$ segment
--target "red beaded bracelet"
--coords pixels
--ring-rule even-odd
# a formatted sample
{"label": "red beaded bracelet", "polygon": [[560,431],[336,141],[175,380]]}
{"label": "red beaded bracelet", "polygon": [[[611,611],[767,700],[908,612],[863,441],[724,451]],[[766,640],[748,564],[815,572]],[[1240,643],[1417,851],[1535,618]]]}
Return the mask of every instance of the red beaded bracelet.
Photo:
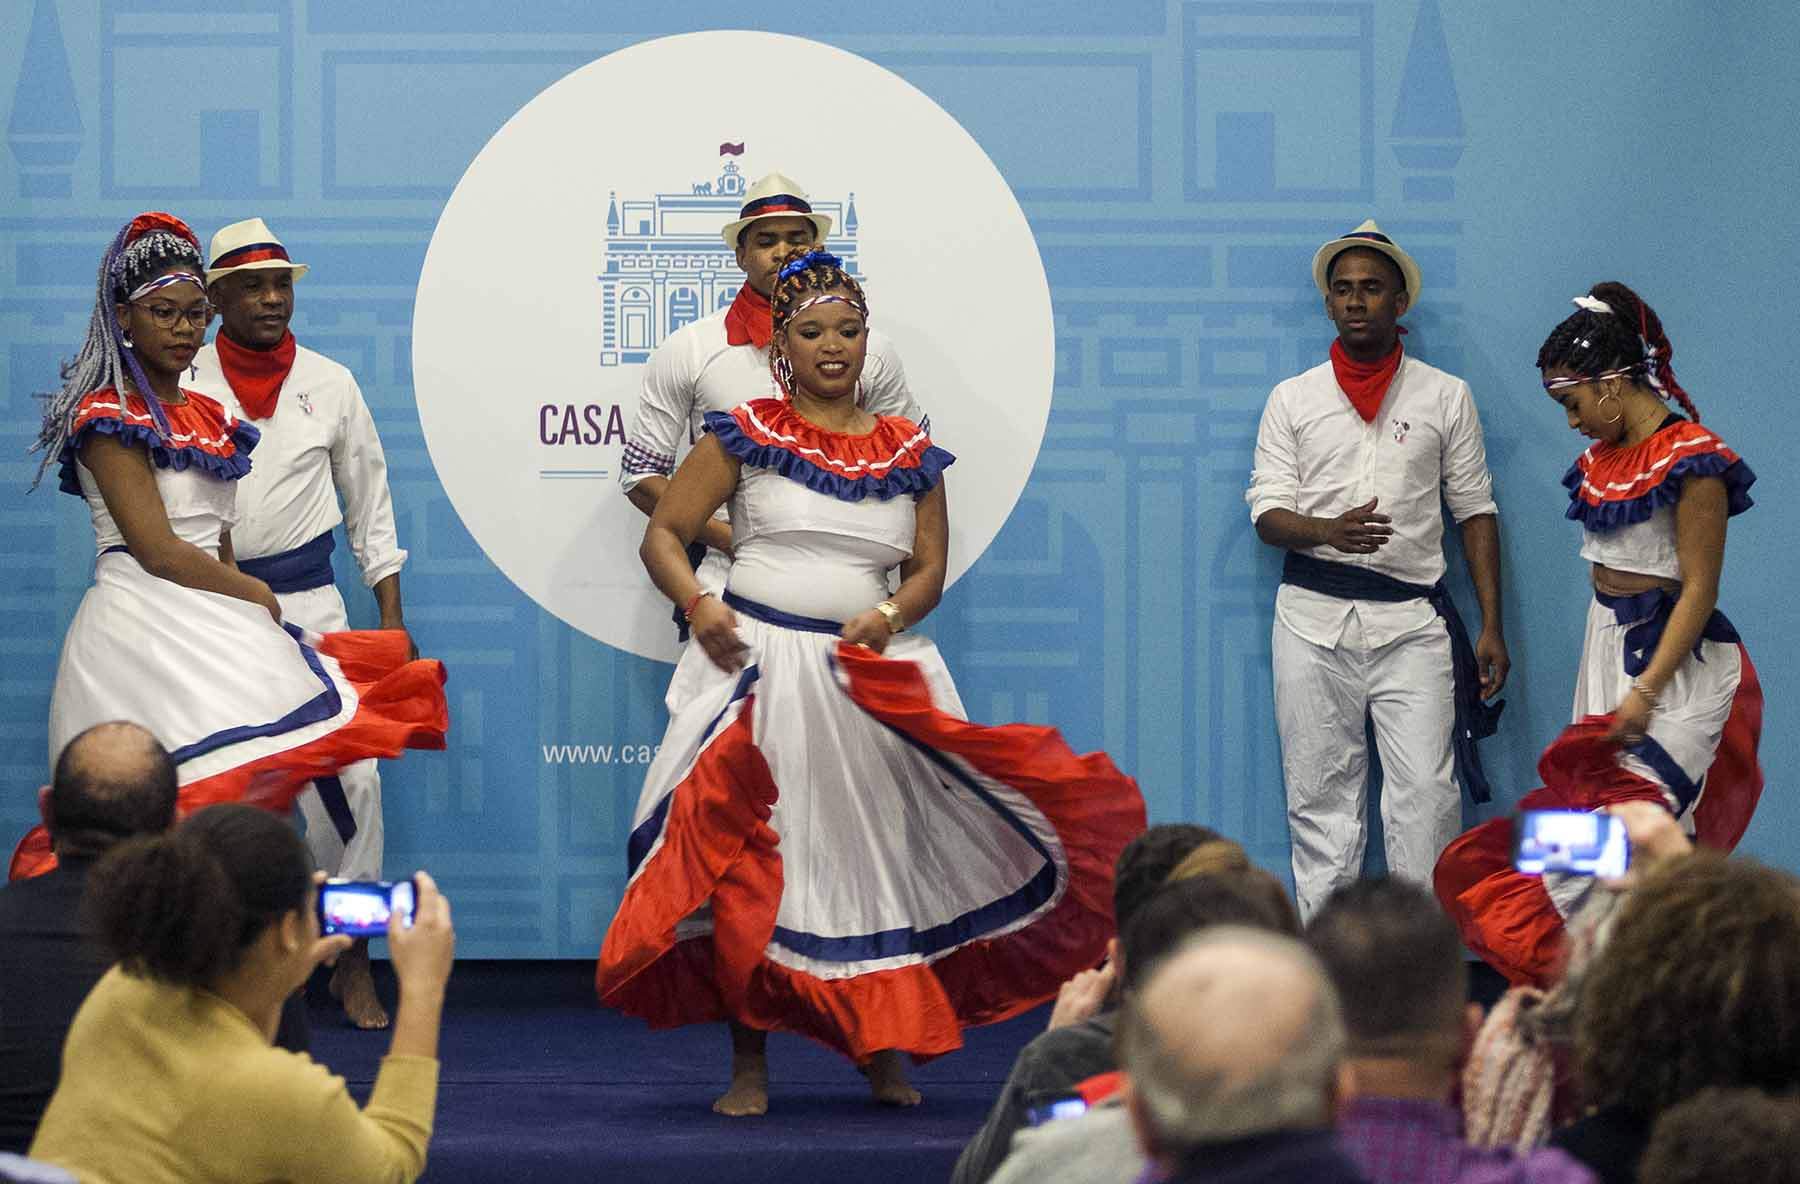
{"label": "red beaded bracelet", "polygon": [[699,602],[709,594],[702,589],[685,602],[682,608],[683,617],[685,621],[691,622],[692,615]]}

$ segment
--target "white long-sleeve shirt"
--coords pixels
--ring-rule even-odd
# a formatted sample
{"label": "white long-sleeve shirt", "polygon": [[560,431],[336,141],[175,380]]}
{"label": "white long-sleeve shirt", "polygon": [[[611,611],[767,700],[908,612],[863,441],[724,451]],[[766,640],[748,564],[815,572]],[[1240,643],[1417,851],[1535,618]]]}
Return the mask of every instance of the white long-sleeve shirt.
{"label": "white long-sleeve shirt", "polygon": [[183,384],[211,396],[261,431],[263,437],[251,455],[251,473],[238,482],[238,521],[232,528],[233,549],[238,558],[258,558],[294,549],[343,523],[366,588],[401,570],[408,555],[398,544],[385,458],[374,422],[353,375],[345,366],[301,346],[268,420],[254,420],[245,415],[220,368],[215,344],[209,343],[199,351]]}
{"label": "white long-sleeve shirt", "polygon": [[[768,351],[749,344],[734,347],[727,342],[724,309],[675,331],[653,352],[646,365],[639,402],[624,447],[620,484],[628,492],[647,476],[671,476],[680,458],[701,436],[706,412],[727,412],[749,400],[781,396],[770,372]],[[929,429],[908,388],[899,356],[883,333],[870,329],[859,404],[875,414],[903,416]]]}
{"label": "white long-sleeve shirt", "polygon": [[[1373,422],[1365,422],[1339,387],[1329,361],[1277,385],[1268,398],[1258,433],[1247,500],[1253,521],[1279,507],[1307,517],[1333,517],[1377,497],[1376,512],[1390,516],[1393,533],[1386,544],[1370,554],[1346,554],[1324,547],[1315,552],[1322,559],[1371,569],[1411,584],[1432,585],[1445,575],[1441,505],[1447,504],[1456,523],[1496,511],[1480,422],[1469,386],[1462,380],[1407,355],[1401,363]],[[1352,611],[1358,614],[1367,643],[1378,647],[1434,623],[1437,615],[1426,600],[1391,603],[1344,600],[1283,583],[1277,595],[1277,617],[1295,633],[1316,645],[1335,646]]]}

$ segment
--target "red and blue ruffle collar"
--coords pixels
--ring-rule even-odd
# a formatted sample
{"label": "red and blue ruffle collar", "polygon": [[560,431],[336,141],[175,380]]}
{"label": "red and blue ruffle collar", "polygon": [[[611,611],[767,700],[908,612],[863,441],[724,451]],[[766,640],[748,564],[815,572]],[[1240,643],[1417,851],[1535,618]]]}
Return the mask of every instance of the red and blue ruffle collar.
{"label": "red and blue ruffle collar", "polygon": [[1636,445],[1622,447],[1605,442],[1594,442],[1573,464],[1562,481],[1571,493],[1567,518],[1579,521],[1590,531],[1603,533],[1646,520],[1660,507],[1676,504],[1684,481],[1691,477],[1721,477],[1727,487],[1729,516],[1738,514],[1754,505],[1747,491],[1757,478],[1748,465],[1708,427],[1687,420],[1675,420]]}
{"label": "red and blue ruffle collar", "polygon": [[77,406],[71,426],[59,456],[59,486],[62,491],[78,495],[82,492],[75,466],[81,441],[92,431],[112,435],[128,445],[145,447],[155,467],[179,471],[195,467],[219,480],[239,480],[251,470],[249,454],[261,437],[258,429],[231,416],[214,398],[185,389],[186,404],[162,404],[170,428],[167,439],[158,433],[144,397],[134,392],[122,398],[117,391],[108,388],[89,393]]}
{"label": "red and blue ruffle collar", "polygon": [[745,403],[729,412],[709,412],[705,417],[705,428],[714,434],[729,454],[746,464],[771,469],[818,492],[850,503],[873,497],[884,501],[903,494],[919,497],[936,486],[955,456],[932,443],[926,431],[903,417],[878,416],[875,429],[864,435],[834,433],[810,423],[782,399],[766,398]]}

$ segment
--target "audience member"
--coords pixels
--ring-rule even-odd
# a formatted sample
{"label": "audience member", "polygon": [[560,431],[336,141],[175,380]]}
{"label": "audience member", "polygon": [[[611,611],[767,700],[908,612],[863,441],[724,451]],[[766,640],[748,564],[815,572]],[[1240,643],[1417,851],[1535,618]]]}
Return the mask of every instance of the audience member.
{"label": "audience member", "polygon": [[[1114,1010],[1113,997],[1120,953],[1115,939],[1105,966],[1081,973],[1064,985],[1052,1013],[1049,1030],[1033,1039],[1020,1052],[987,1119],[965,1147],[952,1173],[952,1184],[981,1184],[992,1176],[1008,1153],[1015,1133],[1025,1125],[1033,1100],[1064,1095],[1080,1081],[1116,1068],[1113,1046]],[[1192,824],[1163,824],[1149,827],[1126,846],[1115,863],[1114,921],[1120,932],[1191,850],[1222,838],[1212,829]]]}
{"label": "audience member", "polygon": [[1366,1179],[1342,1148],[1332,1127],[1341,1098],[1345,1031],[1334,989],[1314,956],[1297,940],[1261,931],[1220,926],[1196,937],[1153,969],[1140,989],[1125,993],[1118,1024],[1121,1062],[1128,1075],[1123,1100],[1146,1157],[1167,1184],[1232,1184],[1304,1180],[1314,1184],[1360,1184]]}
{"label": "audience member", "polygon": [[1789,1095],[1776,1097],[1756,1089],[1707,1089],[1668,1109],[1656,1122],[1638,1172],[1642,1184],[1800,1184],[1800,1097]]}
{"label": "audience member", "polygon": [[[1139,908],[1125,928],[1119,957],[1122,994],[1138,991],[1154,969],[1196,935],[1214,926],[1228,925],[1291,935],[1298,927],[1296,910],[1277,879],[1245,860],[1241,870],[1198,875],[1166,885]],[[1074,1094],[1092,1106],[1082,1115],[1021,1129],[993,1179],[993,1184],[1092,1184],[1111,1181],[1126,1184],[1142,1175],[1145,1160],[1118,1094],[1124,1075],[1113,1071],[1076,1084]],[[1241,849],[1227,839],[1202,845],[1195,853],[1224,846]],[[1278,895],[1272,900],[1268,890],[1272,886]]]}
{"label": "audience member", "polygon": [[1351,1097],[1337,1124],[1350,1155],[1376,1184],[1526,1184],[1591,1184],[1593,1175],[1560,1151],[1540,1150],[1526,1154],[1473,1148],[1461,1138],[1461,1117],[1450,1102],[1460,1060],[1481,1018],[1480,1006],[1468,1002],[1469,974],[1459,934],[1429,891],[1408,881],[1384,879],[1361,881],[1334,891],[1308,925],[1306,940],[1325,968],[1339,996],[1349,1039],[1347,1064]]}
{"label": "audience member", "polygon": [[317,882],[306,846],[292,826],[269,812],[232,803],[202,809],[169,834],[134,838],[116,847],[94,869],[86,901],[100,936],[118,960],[82,1004],[68,1036],[62,1078],[39,1127],[30,1153],[83,1179],[163,1184],[201,1180],[306,1180],[312,1184],[410,1182],[423,1171],[436,1100],[438,1028],[454,945],[449,906],[426,874],[417,876],[417,905],[409,927],[397,914],[386,935],[402,994],[390,1044],[367,1106],[359,1109],[342,1082],[309,1058],[270,1046],[283,1003],[316,966],[351,945],[348,936],[320,937],[316,912]]}
{"label": "audience member", "polygon": [[1564,965],[1558,978],[1546,990],[1525,984],[1508,988],[1483,1020],[1461,1071],[1461,1101],[1464,1137],[1474,1147],[1528,1149],[1544,1146],[1552,1130],[1579,1116],[1573,1077],[1574,1012],[1581,989],[1608,934],[1621,896],[1614,893],[1589,893],[1565,923]]}
{"label": "audience member", "polygon": [[1268,907],[1272,928],[1291,936],[1298,936],[1302,930],[1294,898],[1280,879],[1250,862],[1247,854],[1240,845],[1230,840],[1223,839],[1200,845],[1170,873],[1166,882],[1171,884],[1209,875],[1233,875],[1244,890]]}
{"label": "audience member", "polygon": [[39,792],[40,811],[57,859],[57,867],[45,875],[13,882],[0,889],[0,1151],[24,1153],[56,1085],[64,1040],[77,1009],[111,961],[87,935],[79,917],[82,893],[97,858],[126,837],[165,830],[175,821],[176,773],[168,754],[152,735],[132,723],[99,724],[76,736],[58,756],[51,785]]}
{"label": "audience member", "polygon": [[1651,865],[1624,901],[1606,946],[1583,987],[1576,1013],[1576,1076],[1592,1113],[1554,1134],[1550,1140],[1593,1168],[1603,1184],[1630,1184],[1637,1179],[1637,1166],[1658,1115],[1707,1087],[1754,1087],[1778,1093],[1800,1087],[1800,882],[1784,873],[1706,850]]}
{"label": "audience member", "polygon": [[1658,804],[1629,800],[1606,808],[1623,821],[1631,846],[1631,869],[1625,877],[1609,882],[1610,892],[1583,894],[1582,904],[1566,919],[1563,963],[1554,982],[1545,991],[1526,984],[1509,989],[1486,1017],[1470,1051],[1461,1077],[1464,1136],[1473,1146],[1527,1149],[1544,1145],[1553,1129],[1577,1118],[1577,1100],[1573,1077],[1574,1014],[1585,980],[1608,937],[1618,904],[1638,878],[1658,863],[1690,852],[1693,845],[1673,816]]}

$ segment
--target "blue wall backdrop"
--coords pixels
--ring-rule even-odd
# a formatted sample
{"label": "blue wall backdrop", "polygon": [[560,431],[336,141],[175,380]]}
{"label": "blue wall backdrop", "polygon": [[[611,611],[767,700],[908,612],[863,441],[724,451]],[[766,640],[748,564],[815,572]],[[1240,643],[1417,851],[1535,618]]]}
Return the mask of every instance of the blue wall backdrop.
{"label": "blue wall backdrop", "polygon": [[[1081,748],[1104,747],[1141,779],[1154,820],[1199,819],[1240,837],[1267,866],[1286,871],[1286,843],[1267,665],[1277,556],[1254,538],[1242,499],[1257,416],[1271,384],[1322,359],[1330,336],[1306,268],[1315,245],[1372,214],[1416,254],[1427,277],[1408,348],[1472,381],[1482,410],[1502,511],[1513,678],[1502,736],[1485,750],[1507,801],[1535,785],[1534,756],[1565,720],[1580,641],[1585,579],[1557,481],[1579,444],[1535,383],[1534,350],[1575,293],[1604,277],[1632,282],[1661,310],[1676,346],[1676,366],[1707,418],[1760,472],[1757,510],[1733,523],[1723,601],[1757,654],[1769,706],[1762,754],[1771,782],[1745,850],[1797,867],[1795,593],[1800,566],[1780,524],[1800,512],[1787,464],[1800,450],[1791,377],[1800,164],[1788,114],[1800,106],[1800,79],[1782,48],[1800,43],[1800,9],[1788,4],[1215,0],[918,1],[799,10],[762,28],[826,40],[894,70],[934,98],[978,138],[1015,190],[1038,238],[1056,302],[1056,400],[1035,474],[1008,526],[930,622],[976,717],[1054,722]],[[173,209],[206,235],[228,220],[264,215],[315,271],[301,288],[296,333],[357,372],[386,440],[405,545],[408,616],[422,648],[451,665],[452,748],[386,766],[390,873],[431,868],[455,896],[465,955],[591,957],[622,883],[624,835],[642,771],[636,747],[659,740],[667,667],[600,646],[541,611],[493,568],[460,525],[432,472],[413,403],[410,334],[413,291],[437,214],[471,157],[513,112],[570,69],[649,36],[745,25],[745,7],[717,2],[258,0],[10,0],[0,7],[0,104],[11,96],[0,178],[0,620],[0,833],[23,832],[45,771],[45,718],[60,638],[91,572],[92,538],[80,503],[46,488],[26,497],[35,401],[84,332],[96,259],[120,221],[143,207]],[[795,115],[838,137],[824,97],[762,60],[743,62],[746,87],[792,86]],[[611,745],[611,763],[556,761],[552,745]],[[374,621],[354,572],[339,570],[354,615]],[[507,228],[495,226],[496,284],[505,291]],[[654,118],[654,94],[639,112],[597,112],[595,118]]]}

